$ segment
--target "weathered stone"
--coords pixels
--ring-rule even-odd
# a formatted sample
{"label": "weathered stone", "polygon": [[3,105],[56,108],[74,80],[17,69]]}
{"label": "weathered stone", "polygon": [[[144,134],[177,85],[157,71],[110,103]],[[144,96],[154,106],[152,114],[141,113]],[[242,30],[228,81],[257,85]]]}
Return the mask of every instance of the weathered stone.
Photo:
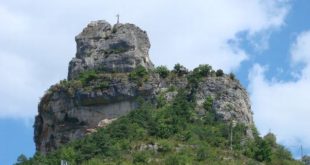
{"label": "weathered stone", "polygon": [[94,21],[89,24],[75,39],[77,44],[77,50],[76,57],[72,59],[69,65],[68,79],[73,79],[77,77],[80,73],[86,70],[93,69],[98,69],[111,72],[130,72],[135,68],[140,65],[146,68],[153,68],[153,65],[149,58],[148,52],[150,47],[150,43],[146,32],[142,30],[138,27],[132,24],[117,24],[112,27],[108,22],[104,21]]}
{"label": "weathered stone", "polygon": [[[88,134],[95,132],[97,128],[106,126],[116,119],[127,114],[138,107],[139,102],[137,98],[141,97],[151,102],[156,104],[156,97],[162,93],[167,102],[172,101],[177,94],[176,89],[188,89],[187,70],[180,68],[182,74],[175,74],[164,79],[155,73],[150,73],[147,80],[140,83],[133,82],[129,80],[127,72],[132,71],[138,64],[152,70],[153,64],[149,59],[148,52],[150,45],[146,33],[134,25],[130,24],[118,24],[113,27],[105,21],[97,21],[91,23],[76,37],[77,47],[76,57],[70,62],[68,78],[73,83],[72,87],[68,84],[63,87],[60,84],[52,86],[50,90],[43,96],[39,105],[39,114],[35,117],[34,132],[34,137],[37,151],[43,153],[47,153],[56,149],[72,140],[81,138]],[[234,120],[247,126],[247,133],[249,137],[252,137],[251,127],[253,123],[252,113],[248,96],[246,91],[237,80],[232,80],[229,76],[225,75],[221,77],[204,77],[198,85],[194,96],[197,103],[196,109],[199,115],[204,115],[205,111],[203,104],[207,97],[213,97],[212,109],[216,112],[219,117],[228,122]],[[96,79],[83,86],[74,80],[80,73],[89,69],[104,70]],[[157,150],[159,146],[155,145],[151,146],[142,146],[142,149],[146,148]],[[102,87],[97,85],[104,82],[107,83]]]}
{"label": "weathered stone", "polygon": [[88,128],[90,129],[86,129],[86,134],[90,134],[98,132],[97,131],[97,130],[93,128]]}
{"label": "weathered stone", "polygon": [[250,102],[248,95],[246,91],[237,80],[233,80],[227,76],[221,77],[211,77],[205,78],[205,80],[199,84],[196,95],[197,105],[197,111],[204,111],[203,104],[207,97],[211,96],[213,100],[213,104],[212,107],[216,112],[219,117],[225,121],[230,122],[235,121],[239,123],[242,123],[248,126],[247,132],[248,136],[252,137],[252,132],[251,127],[254,123],[253,120]]}
{"label": "weathered stone", "polygon": [[118,118],[113,118],[111,119],[105,119],[101,120],[98,124],[98,127],[102,127],[100,128],[104,127],[103,128],[110,124]]}

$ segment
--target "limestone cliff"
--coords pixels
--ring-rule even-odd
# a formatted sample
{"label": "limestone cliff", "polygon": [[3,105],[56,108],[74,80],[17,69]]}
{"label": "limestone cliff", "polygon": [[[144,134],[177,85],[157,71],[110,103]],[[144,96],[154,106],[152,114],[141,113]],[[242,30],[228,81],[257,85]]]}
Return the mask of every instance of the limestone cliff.
{"label": "limestone cliff", "polygon": [[91,23],[75,38],[77,45],[77,50],[76,57],[72,59],[69,66],[68,79],[72,79],[76,78],[79,74],[85,70],[92,69],[97,69],[112,72],[128,72],[132,71],[135,67],[139,65],[143,66],[147,68],[153,68],[153,64],[151,62],[149,58],[148,53],[150,47],[150,43],[147,36],[146,32],[132,24],[117,24],[112,27],[110,24],[105,21],[96,21]]}
{"label": "limestone cliff", "polygon": [[[193,85],[189,78],[193,73],[187,71],[183,68],[182,74],[174,73],[164,77],[153,71],[154,69],[153,65],[149,58],[148,52],[150,45],[146,32],[131,24],[117,24],[112,27],[110,24],[104,21],[91,22],[76,38],[77,48],[76,57],[70,62],[69,67],[68,80],[64,80],[50,88],[42,98],[39,104],[34,126],[35,130],[35,134],[34,138],[37,150],[43,153],[47,153],[72,140],[81,138],[87,134],[94,132],[100,127],[104,127],[114,120],[137,108],[141,99],[149,101],[155,105],[158,105],[158,97],[161,96],[167,101],[174,97],[179,89],[184,89],[195,97],[197,114],[204,114],[203,102],[209,97],[213,97],[212,108],[223,121],[234,121],[245,124],[248,128],[247,133],[251,139],[252,134],[251,129],[253,122],[251,109],[247,93],[238,81],[225,74],[220,76],[210,74],[202,77],[198,82]],[[139,76],[145,69],[148,75]]]}

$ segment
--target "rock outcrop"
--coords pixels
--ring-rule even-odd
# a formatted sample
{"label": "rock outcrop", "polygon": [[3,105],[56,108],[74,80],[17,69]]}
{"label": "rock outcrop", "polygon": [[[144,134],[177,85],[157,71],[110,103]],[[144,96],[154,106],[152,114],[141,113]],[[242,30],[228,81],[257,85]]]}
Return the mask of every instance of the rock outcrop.
{"label": "rock outcrop", "polygon": [[72,79],[76,78],[79,74],[85,70],[91,69],[102,70],[112,72],[128,72],[132,71],[135,67],[139,65],[143,66],[147,68],[153,68],[153,65],[149,58],[148,52],[150,47],[150,43],[146,32],[142,30],[136,26],[132,24],[117,24],[112,27],[108,22],[104,21],[93,21],[78,35],[75,38],[77,45],[77,50],[76,57],[72,59],[69,65],[68,79]]}
{"label": "rock outcrop", "polygon": [[[38,113],[34,123],[36,149],[43,154],[52,151],[62,145],[72,140],[81,138],[90,133],[95,132],[97,128],[104,127],[120,117],[137,108],[141,98],[147,100],[156,105],[158,96],[163,96],[168,102],[172,100],[178,92],[177,89],[188,89],[190,84],[187,71],[180,75],[176,74],[163,78],[157,73],[152,71],[154,67],[149,58],[148,52],[150,45],[146,32],[131,24],[117,24],[112,27],[110,24],[104,21],[97,21],[91,23],[76,37],[77,47],[76,57],[71,61],[69,67],[68,80],[61,81],[60,83],[52,86],[42,98],[38,108]],[[252,114],[248,96],[245,90],[238,81],[231,78],[227,75],[221,76],[209,76],[203,77],[195,87],[195,92],[194,96],[197,103],[196,110],[198,114],[204,114],[203,103],[209,96],[213,98],[212,108],[223,121],[234,121],[245,124],[248,128],[247,136],[252,137],[251,127],[253,124]],[[134,78],[131,73],[140,67],[141,65],[149,71],[147,76],[139,79]],[[89,72],[95,70],[96,74]],[[80,75],[84,73],[84,77]]]}

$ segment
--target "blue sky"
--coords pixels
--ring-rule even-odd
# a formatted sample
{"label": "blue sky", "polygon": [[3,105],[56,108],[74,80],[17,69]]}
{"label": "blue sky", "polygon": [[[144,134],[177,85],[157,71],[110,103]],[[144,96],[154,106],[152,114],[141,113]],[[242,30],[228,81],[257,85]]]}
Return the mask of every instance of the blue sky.
{"label": "blue sky", "polygon": [[310,131],[308,127],[310,123],[310,115],[308,90],[310,92],[310,21],[308,17],[310,13],[310,0],[219,0],[215,1],[207,0],[185,1],[175,0],[167,1],[163,0],[137,1],[108,0],[104,1],[96,0],[89,1],[69,0],[42,1],[36,0],[5,0],[0,2],[0,73],[2,77],[0,83],[0,165],[12,164],[20,153],[30,156],[34,153],[33,132],[32,123],[37,110],[39,99],[48,87],[62,79],[66,78],[68,63],[75,54],[75,46],[74,37],[92,20],[104,19],[115,24],[117,12],[121,15],[121,22],[128,22],[136,24],[148,32],[151,43],[150,57],[156,65],[166,65],[171,68],[174,64],[179,62],[190,68],[197,66],[202,63],[209,63],[216,69],[221,68],[228,72],[234,72],[250,94],[255,123],[263,136],[270,130],[277,135],[278,142],[284,145],[292,151],[297,158],[300,154],[298,148],[302,144],[306,154],[310,154]]}

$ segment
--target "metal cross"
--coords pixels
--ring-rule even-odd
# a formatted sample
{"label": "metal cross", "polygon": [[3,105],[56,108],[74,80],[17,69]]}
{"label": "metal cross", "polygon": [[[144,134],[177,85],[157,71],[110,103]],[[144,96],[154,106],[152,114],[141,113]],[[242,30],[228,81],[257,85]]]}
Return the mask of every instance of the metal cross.
{"label": "metal cross", "polygon": [[117,19],[117,24],[119,24],[119,19],[120,15],[118,14],[116,15]]}

